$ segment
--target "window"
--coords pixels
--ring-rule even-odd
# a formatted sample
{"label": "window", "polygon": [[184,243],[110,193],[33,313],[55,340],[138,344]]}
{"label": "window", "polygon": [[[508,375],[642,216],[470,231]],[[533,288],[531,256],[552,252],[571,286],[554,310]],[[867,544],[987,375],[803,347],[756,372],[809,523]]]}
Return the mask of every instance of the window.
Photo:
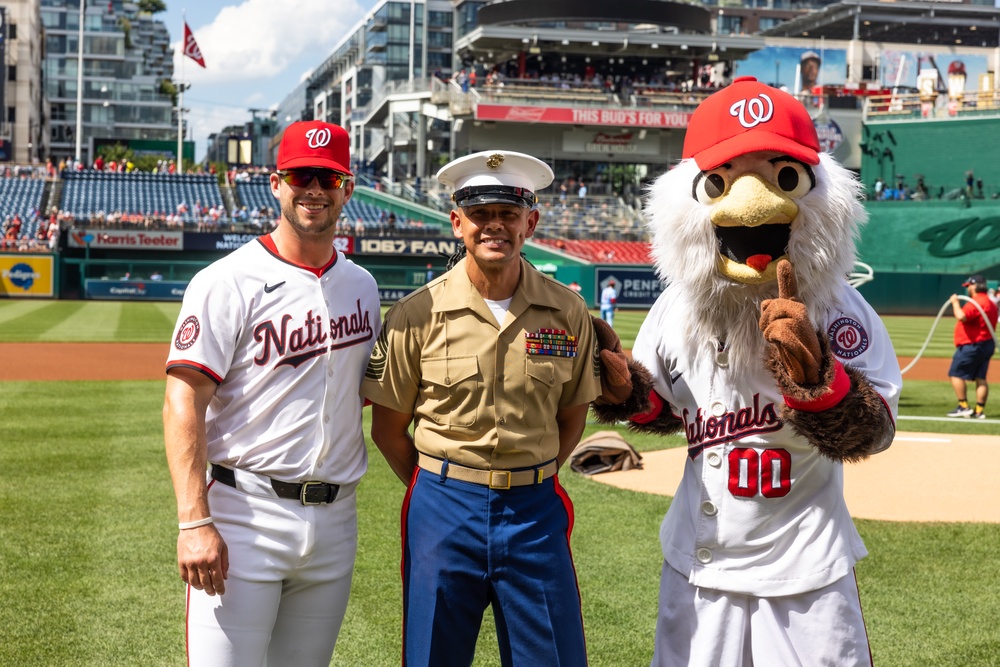
{"label": "window", "polygon": [[743,29],[742,25],[743,17],[724,15],[718,17],[718,34],[738,34],[742,33]]}
{"label": "window", "polygon": [[13,40],[17,39],[17,25],[13,23],[8,23],[8,39]]}
{"label": "window", "polygon": [[452,27],[452,14],[449,12],[436,11],[430,10],[428,13],[428,25],[431,27],[443,27],[448,28]]}
{"label": "window", "polygon": [[7,69],[7,80],[12,82],[17,80],[17,70],[16,65],[9,65]]}

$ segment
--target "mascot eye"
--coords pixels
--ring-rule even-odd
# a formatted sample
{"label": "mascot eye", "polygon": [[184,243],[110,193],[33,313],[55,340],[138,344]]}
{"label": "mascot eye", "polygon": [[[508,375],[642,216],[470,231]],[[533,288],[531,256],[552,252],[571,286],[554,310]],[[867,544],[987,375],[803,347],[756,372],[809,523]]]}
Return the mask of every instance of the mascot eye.
{"label": "mascot eye", "polygon": [[694,187],[694,197],[701,203],[706,205],[711,204],[725,193],[727,188],[727,184],[725,178],[719,173],[714,173],[702,174],[696,181]]}
{"label": "mascot eye", "polygon": [[808,166],[798,163],[785,163],[776,165],[778,170],[775,179],[777,186],[784,192],[788,194],[793,198],[800,198],[809,192],[814,186],[814,178]]}

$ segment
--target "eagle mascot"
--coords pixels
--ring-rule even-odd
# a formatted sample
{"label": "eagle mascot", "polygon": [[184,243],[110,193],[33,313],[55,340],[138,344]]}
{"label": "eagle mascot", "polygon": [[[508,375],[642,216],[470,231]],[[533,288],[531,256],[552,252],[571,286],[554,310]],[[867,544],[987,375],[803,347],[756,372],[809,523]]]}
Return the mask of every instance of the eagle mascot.
{"label": "eagle mascot", "polygon": [[887,448],[893,440],[901,377],[893,347],[879,317],[845,278],[855,263],[855,239],[866,218],[858,180],[827,154],[820,153],[817,134],[808,112],[793,96],[743,76],[706,99],[691,116],[680,163],[655,180],[645,202],[655,268],[666,286],[643,322],[629,360],[612,329],[595,319],[601,351],[603,393],[593,406],[600,422],[627,421],[635,431],[683,434],[688,444],[685,471],[659,532],[664,557],[653,666],[870,665],[870,654],[853,567],[867,552],[849,514],[843,495],[843,461],[858,461]]}

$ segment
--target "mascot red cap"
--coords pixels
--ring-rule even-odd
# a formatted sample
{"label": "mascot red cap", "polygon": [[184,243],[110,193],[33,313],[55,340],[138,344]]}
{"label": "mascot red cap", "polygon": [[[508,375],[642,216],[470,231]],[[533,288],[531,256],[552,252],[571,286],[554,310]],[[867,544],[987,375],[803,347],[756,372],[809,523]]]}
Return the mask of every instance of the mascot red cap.
{"label": "mascot red cap", "polygon": [[693,158],[701,170],[713,169],[735,157],[757,151],[777,151],[813,165],[818,164],[819,141],[813,122],[804,106],[792,95],[758,82],[756,78],[747,76],[736,78],[731,85],[713,94],[703,101],[691,116],[683,147],[683,158]]}

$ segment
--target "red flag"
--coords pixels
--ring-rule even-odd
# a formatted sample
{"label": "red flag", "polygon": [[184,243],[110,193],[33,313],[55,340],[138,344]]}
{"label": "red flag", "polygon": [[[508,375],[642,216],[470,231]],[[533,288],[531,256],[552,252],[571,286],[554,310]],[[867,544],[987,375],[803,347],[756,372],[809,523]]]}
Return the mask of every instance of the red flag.
{"label": "red flag", "polygon": [[187,23],[185,21],[184,28],[184,55],[190,58],[196,62],[202,67],[206,67],[203,56],[191,31]]}

